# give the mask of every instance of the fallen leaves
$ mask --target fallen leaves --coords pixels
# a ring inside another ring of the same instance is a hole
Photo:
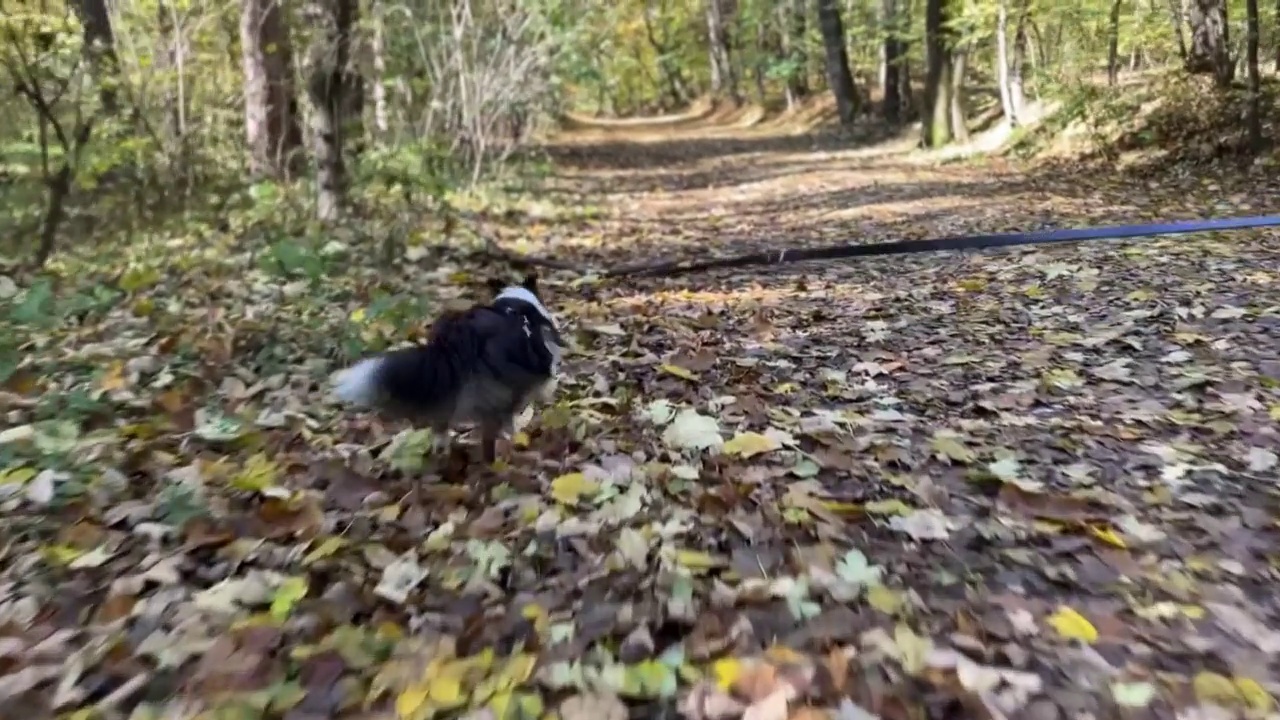
[[[556,399],[519,419],[506,468],[480,469],[433,453],[431,432],[335,408],[320,389],[339,356],[419,337],[434,310],[472,297],[473,269],[444,264],[428,276],[351,264],[317,288],[266,274],[229,247],[212,246],[180,274],[130,260],[121,270],[132,296],[93,320],[39,331],[28,362],[0,391],[0,501],[6,513],[0,610],[0,714],[76,717],[359,717],[608,720],[682,712],[686,718],[894,720],[946,706],[973,717],[1056,717],[1085,712],[1274,712],[1268,658],[1280,649],[1269,582],[1280,528],[1273,516],[1280,389],[1269,334],[1277,320],[1275,239],[1262,234],[1238,246],[1209,238],[947,257],[917,256],[699,279],[699,292],[673,292],[664,278],[624,286],[591,281],[589,300],[573,299],[584,283],[549,272],[553,306],[587,350],[570,354]],[[868,208],[907,207],[910,182],[980,187],[994,214],[960,208],[919,227],[858,222],[868,239],[1039,222],[1023,205],[1063,218],[1115,204],[1106,180],[1024,192],[1019,180],[978,167],[899,167],[900,154],[871,160],[834,153],[844,177],[868,195]],[[604,236],[649,243],[741,235],[751,214],[705,210],[773,203],[744,189],[633,193],[619,175],[617,194],[638,200]],[[654,200],[694,204],[679,233],[640,231]],[[829,201],[761,180],[795,206],[762,214],[786,225]],[[48,304],[17,282],[0,287],[5,313]],[[751,163],[716,161],[727,179]],[[681,156],[671,172],[686,173],[701,160]]]

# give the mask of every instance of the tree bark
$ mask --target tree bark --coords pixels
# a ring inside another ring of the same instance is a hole
[[[316,26],[308,56],[308,97],[314,109],[311,114],[313,151],[316,161],[317,199],[317,217],[323,221],[331,221],[339,216],[346,193],[346,167],[343,154],[352,125],[348,114],[353,106],[349,96],[362,91],[351,66],[351,52],[358,11],[358,0],[314,0],[307,9],[308,19]]]
[[[1226,0],[1191,0],[1189,7],[1189,22],[1191,29],[1191,44],[1185,66],[1187,72],[1195,74],[1212,74],[1220,87],[1229,87],[1234,75],[1234,62],[1230,54],[1230,44],[1228,14]]]
[[[1273,32],[1275,33],[1276,41],[1274,71],[1280,75],[1280,0],[1277,0],[1274,15],[1274,27]]]
[[[733,61],[730,36],[726,21],[724,5],[725,0],[706,0],[706,19],[711,70],[711,92],[713,96],[720,97],[727,91],[734,104],[741,104],[742,100],[737,72]]]
[[[883,47],[884,67],[882,82],[882,115],[886,122],[896,125],[901,122],[902,116],[901,76],[905,59],[905,45],[900,36],[902,27],[898,4],[898,0],[883,0],[883,14],[886,33]]]
[[[964,142],[969,139],[966,119],[967,115],[965,99],[965,76],[969,54],[967,48],[957,47],[953,53],[949,104],[950,124],[953,137],[956,141]]]
[[[791,93],[798,99],[806,98],[811,92],[808,75],[809,66],[807,36],[807,0],[793,0],[789,14],[789,31],[786,35],[788,44],[788,55],[795,67],[788,79],[788,85]]]
[[[858,108],[858,99],[849,63],[845,42],[843,23],[835,0],[817,0],[817,10],[819,26],[823,40],[825,52],[825,65],[828,82],[836,101],[840,121],[843,126],[851,126],[856,119]]]
[[[996,38],[996,49],[997,79],[1002,110],[1005,117],[1011,126],[1018,126],[1018,121],[1017,113],[1013,105],[1010,78],[1010,56],[1007,36],[1008,14],[1006,0],[998,0],[997,9]]]
[[[1108,84],[1113,87],[1118,83],[1119,60],[1119,24],[1121,5],[1121,0],[1112,0],[1110,11],[1108,31],[1108,51],[1107,62]]]
[[[1258,4],[1257,0],[1246,0],[1247,38],[1246,60],[1249,98],[1249,103],[1247,116],[1248,136],[1251,149],[1256,152],[1262,149],[1263,142],[1262,127],[1262,108],[1260,84],[1259,51],[1260,36]]]
[[[116,90],[119,72],[119,64],[115,49],[114,37],[108,9],[105,0],[74,0],[72,6],[83,27],[84,52],[95,74],[99,89],[99,97],[105,114],[111,115],[117,114],[119,107]]]
[[[373,107],[373,123],[378,142],[387,142],[390,131],[389,108],[386,84],[387,80],[385,32],[385,19],[380,11],[375,15],[371,47],[373,77],[371,84]]]
[[[1027,24],[1029,12],[1029,0],[1021,0],[1015,25],[1013,45],[1013,56],[1009,68],[1009,86],[1011,106],[1015,115],[1022,121],[1025,104],[1025,90],[1024,81],[1028,44]]]
[[[925,88],[925,101],[922,113],[922,144],[926,147],[940,147],[954,140],[956,136],[952,121],[952,103],[951,94],[953,87],[955,37],[953,29],[949,26],[951,18],[950,0],[927,0],[925,14],[927,65]]]
[[[250,151],[250,171],[255,175],[295,176],[302,170],[302,136],[294,84],[293,58],[289,32],[277,0],[242,0],[240,26],[244,84],[247,143]]]
[[[1184,14],[1182,8],[1181,0],[1168,0],[1169,13],[1171,22],[1178,48],[1179,56],[1182,60],[1184,64],[1187,63],[1189,54],[1183,29],[1184,19]]]
[[[670,43],[666,38],[667,33],[658,34],[652,14],[652,7],[650,2],[646,0],[643,10],[643,17],[648,39],[657,57],[657,63],[663,86],[663,91],[672,107],[678,107],[686,104],[689,100],[682,71],[671,55]]]

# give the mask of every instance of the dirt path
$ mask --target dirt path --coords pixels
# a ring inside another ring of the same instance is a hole
[[[757,432],[674,482],[649,519],[683,523],[691,546],[718,559],[695,573],[694,604],[715,616],[714,628],[748,627],[746,647],[778,643],[823,659],[815,703],[836,708],[844,695],[883,717],[1162,717],[1200,703],[1233,708],[1195,717],[1273,710],[1280,634],[1275,595],[1278,424],[1280,420],[1280,236],[1270,231],[1211,236],[813,264],[628,282],[575,309],[591,349],[576,368],[603,395],[628,398],[640,414],[661,415],[667,403],[715,418],[724,432]],[[1144,181],[1113,175],[1029,177],[1006,165],[934,166],[894,140],[864,146],[696,124],[679,130],[626,128],[580,132],[552,148],[564,171],[558,183],[608,210],[602,220],[546,230],[544,251],[611,264],[792,246],[1259,212],[1280,206],[1277,188],[1188,176]],[[665,456],[671,424],[617,427],[617,450]],[[691,638],[709,630],[700,616]]]
[[[576,346],[554,404],[538,408],[496,468],[427,454],[427,434],[333,401],[332,374],[361,355],[422,337],[440,307],[484,298],[484,268],[458,243],[439,256],[416,244],[394,269],[367,261],[367,240],[328,238],[312,257],[303,242],[269,262],[242,232],[183,233],[64,266],[59,289],[32,287],[0,304],[0,319],[22,329],[22,366],[0,385],[0,718],[157,718],[575,720],[642,718],[852,720],[1273,717],[1277,682],[1277,425],[1280,421],[1280,236],[1263,232],[967,254],[936,254],[603,283],[567,271],[546,274],[547,297]],[[894,138],[815,138],[713,112],[656,125],[581,129],[552,148],[557,173],[515,228],[537,253],[605,265],[800,245],[1147,219],[1254,213],[1280,208],[1277,180],[1184,173],[1141,181],[1114,173],[1025,175],[1009,165],[933,166]]]

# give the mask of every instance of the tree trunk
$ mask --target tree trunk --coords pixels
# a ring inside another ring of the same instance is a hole
[[[1275,50],[1276,54],[1275,59],[1275,72],[1280,75],[1280,0],[1277,0],[1273,19],[1276,49]]]
[[[240,29],[243,67],[247,142],[250,152],[250,170],[255,175],[293,176],[300,172],[302,165],[301,149],[302,139],[297,100],[294,90],[293,59],[289,33],[277,0],[242,0]]]
[[[1185,65],[1188,61],[1188,49],[1183,29],[1184,21],[1184,14],[1182,8],[1181,0],[1168,0],[1169,13],[1178,48],[1179,56]]]
[[[1230,55],[1229,27],[1226,0],[1191,0],[1189,7],[1189,22],[1191,29],[1191,44],[1185,67],[1187,72],[1195,74],[1212,74],[1220,87],[1229,87],[1234,75],[1234,63]]]
[[[666,38],[670,36],[665,31],[660,37],[652,15],[652,4],[646,0],[643,10],[643,15],[647,36],[657,58],[657,64],[662,84],[663,92],[672,107],[679,107],[689,102],[681,69],[672,56],[669,42]]]
[[[706,18],[711,70],[711,92],[713,96],[720,97],[727,91],[734,104],[741,104],[742,100],[736,69],[733,62],[730,39],[723,4],[725,0],[706,0]]]
[[[1247,120],[1250,148],[1255,152],[1261,151],[1263,145],[1262,126],[1262,109],[1260,83],[1259,52],[1260,37],[1258,4],[1257,0],[1246,0],[1247,36],[1246,58],[1249,100]]]
[[[317,216],[321,221],[332,221],[339,216],[346,191],[346,170],[343,153],[351,126],[348,115],[352,106],[350,95],[361,91],[351,66],[351,52],[358,11],[358,0],[313,0],[307,9],[308,20],[314,25],[313,40],[308,54],[307,83],[308,97],[314,109],[311,114],[313,151],[316,160]]]
[[[378,142],[386,144],[390,131],[388,100],[386,84],[388,80],[386,66],[385,21],[380,7],[374,19],[371,48],[373,77],[371,84],[374,127]]]
[[[953,87],[955,37],[954,32],[949,26],[951,11],[950,0],[927,0],[925,14],[927,65],[924,107],[922,111],[922,144],[926,147],[940,147],[955,139],[955,130],[952,125],[952,103],[951,94]]]
[[[788,17],[788,30],[784,35],[787,51],[787,57],[791,61],[792,69],[787,78],[788,92],[798,100],[808,96],[810,92],[808,76],[807,25],[806,17],[807,3],[803,0],[794,0],[789,8],[782,6]]]
[[[965,100],[965,76],[968,58],[968,48],[958,48],[954,51],[951,78],[952,83],[950,93],[950,124],[953,136],[956,141],[963,142],[969,139],[966,120],[967,115]]]
[[[1010,77],[1010,61],[1007,34],[1008,16],[1006,0],[999,0],[997,7],[996,42],[997,79],[1002,110],[1005,117],[1011,126],[1018,126],[1018,118],[1012,100]]]
[[[1029,12],[1029,0],[1021,0],[1014,32],[1013,55],[1009,68],[1009,89],[1011,106],[1016,117],[1022,121],[1025,104],[1025,92],[1024,79],[1028,45],[1027,23]]]
[[[1109,19],[1107,68],[1108,84],[1113,87],[1118,83],[1119,60],[1119,25],[1121,5],[1121,0],[1112,0]]]
[[[116,86],[118,82],[119,64],[115,49],[113,32],[108,9],[105,0],[74,0],[72,6],[83,27],[84,54],[88,59],[99,86],[99,97],[104,111],[108,116],[118,113]]]
[[[901,76],[905,62],[905,43],[900,39],[902,27],[897,0],[883,0],[883,13],[886,33],[883,46],[884,70],[882,81],[882,115],[886,122],[897,125],[902,119]]]
[[[825,52],[825,65],[828,82],[836,101],[840,121],[843,126],[849,126],[854,123],[858,109],[858,99],[849,63],[845,42],[843,23],[835,0],[817,0],[817,10],[819,26],[823,40]]]

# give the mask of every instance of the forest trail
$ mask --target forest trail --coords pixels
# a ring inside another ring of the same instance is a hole
[[[1198,703],[1271,710],[1280,622],[1275,595],[1280,404],[1280,233],[1255,231],[961,254],[943,253],[768,267],[629,281],[602,289],[598,309],[624,334],[600,333],[582,371],[630,387],[634,397],[695,408],[747,436],[745,447],[800,447],[803,453],[725,454],[704,469],[686,510],[695,511],[699,547],[730,559],[733,592],[786,577],[808,578],[815,617],[747,610],[755,638],[818,651],[848,644],[862,648],[852,696],[883,717],[910,717],[922,686],[942,703],[926,715],[948,717],[947,702],[961,703],[966,717],[1111,717],[1118,707],[1146,707],[1160,717]],[[578,129],[551,146],[562,170],[558,183],[606,209],[600,219],[550,233],[543,251],[605,266],[827,244],[1262,213],[1280,206],[1280,186],[1189,174],[1138,179],[1119,173],[1028,175],[1006,162],[938,165],[900,139],[866,136],[861,143],[692,120],[682,124]]]
[[[1223,717],[1273,712],[1277,687],[1277,428],[1280,421],[1280,236],[1266,231],[968,253],[935,253],[614,281],[550,269],[540,284],[573,346],[554,403],[536,408],[495,467],[479,467],[465,438],[447,459],[430,455],[427,433],[334,402],[331,379],[359,356],[422,338],[443,307],[482,301],[495,264],[469,232],[518,235],[528,252],[594,267],[819,244],[1261,212],[1278,207],[1275,181],[1185,172],[1138,180],[1118,173],[1024,172],[1011,163],[937,165],[899,138],[792,134],[779,122],[706,116],[573,131],[549,147],[553,172],[542,189],[507,198],[526,210],[470,216],[449,236],[438,216],[375,216],[358,231],[263,242],[241,229],[160,232],[121,251],[59,258],[62,285],[8,283],[9,313],[21,322],[23,362],[1,385],[0,488],[3,492],[0,716],[42,718],[362,718],[796,720]],[[368,253],[369,229],[414,240],[390,266]]]

